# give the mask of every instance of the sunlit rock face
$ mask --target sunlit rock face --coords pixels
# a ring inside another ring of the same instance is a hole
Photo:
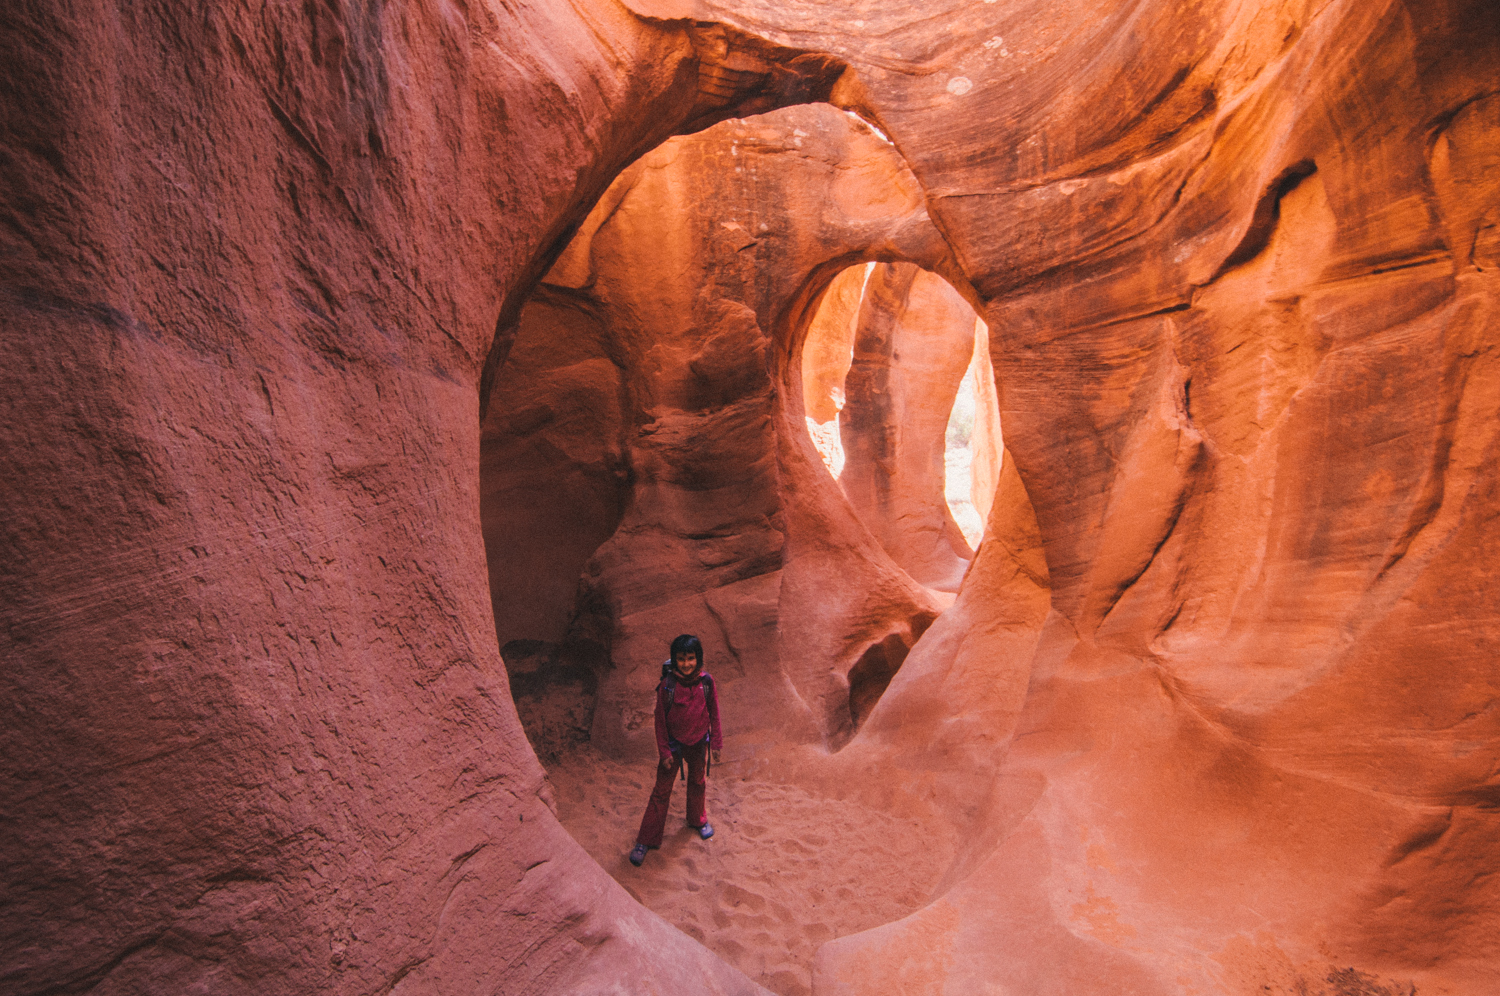
[[[987,335],[969,303],[947,281],[911,263],[893,262],[852,267],[839,274],[829,286],[805,332],[802,347],[802,386],[808,433],[858,516],[897,564],[922,583],[939,591],[957,592],[977,542],[996,487],[1000,448],[999,420]],[[969,384],[967,439],[949,442],[945,437],[965,377]],[[982,508],[968,536],[948,504],[953,497]],[[949,466],[950,445],[963,449]]]
[[[910,80],[866,80],[863,95],[924,182],[931,210],[989,305],[1006,442],[1036,513],[1052,590],[1015,736],[997,773],[994,846],[933,906],[901,923],[825,947],[821,983],[830,992],[868,992],[920,964],[960,992],[993,984],[1030,992],[1154,992],[1494,987],[1494,885],[1454,869],[1494,867],[1495,671],[1487,659],[1495,599],[1479,578],[1491,542],[1492,426],[1476,416],[1493,408],[1494,283],[1481,248],[1495,180],[1471,187],[1462,207],[1447,192],[1448,148],[1489,101],[1479,76],[1495,67],[1494,29],[1456,38],[1480,9],[1333,6],[1313,17],[1293,7],[1199,13],[1170,25],[1135,7],[1131,24],[1081,18],[1066,39],[1006,8],[970,42],[932,54],[920,102]],[[992,123],[982,141],[1015,154],[981,158],[976,144],[927,142],[947,106]],[[1063,97],[1038,94],[1071,45],[1094,45],[1097,57]],[[899,676],[865,728],[871,738],[904,692]],[[1162,99],[1136,102],[1137,85]]]
[[[669,640],[678,632],[701,633],[741,750],[789,742],[843,743],[943,604],[888,556],[824,467],[808,435],[800,396],[837,392],[833,377],[802,390],[800,352],[815,311],[848,296],[859,313],[862,287],[839,273],[858,256],[886,256],[952,268],[946,246],[926,218],[919,190],[892,147],[855,118],[825,105],[810,104],[672,140],[631,167],[614,183],[528,305],[496,389],[536,401],[490,412],[485,422],[483,475],[490,569],[499,617],[512,596],[538,620],[518,637],[558,641],[550,668],[564,683],[578,661],[592,662],[598,675],[591,742],[618,757],[654,757],[651,696]],[[912,471],[942,506],[942,429],[973,346],[973,313],[941,279],[905,262],[900,293],[881,295],[886,344],[898,319],[920,313],[906,306],[913,274],[923,273],[946,293],[918,289],[914,307],[935,301],[930,398],[915,384],[905,392],[908,409],[931,408],[928,461]],[[581,499],[595,504],[580,520],[608,533],[572,555],[564,527]],[[604,498],[588,487],[565,488],[570,476],[605,473],[607,450],[616,468]],[[572,571],[566,593],[524,584],[535,563],[543,577]],[[962,309],[968,324],[955,336],[949,317]],[[536,546],[562,533],[556,556]],[[917,353],[922,329],[901,340]],[[560,609],[572,622],[548,629]]]
[[[1000,421],[997,387],[989,347],[989,330],[982,321],[976,321],[974,330],[975,340],[969,376],[974,394],[972,423],[968,448],[970,463],[968,479],[968,498],[981,525],[980,538],[984,535],[983,525],[990,517],[1003,466],[1003,431]],[[951,471],[947,485],[950,495],[955,488],[962,488],[964,482],[952,480]],[[978,546],[966,525],[964,531],[972,546]]]
[[[806,426],[828,470],[836,479],[841,476],[847,460],[838,418],[847,400],[845,381],[851,365],[864,291],[874,263],[847,268],[836,276],[825,291],[803,335],[801,376]]]
[[[957,592],[973,554],[949,511],[944,494],[945,433],[955,397],[974,351],[975,314],[966,301],[944,280],[911,264],[883,264],[872,271],[865,287],[853,347],[852,364],[844,382],[847,401],[839,423],[846,461],[840,482],[854,509],[892,558],[919,582],[942,591]]]
[[[480,526],[480,409],[505,409],[504,366],[522,306],[615,175],[670,134],[788,103],[823,100],[856,110],[890,136],[953,263],[937,273],[974,291],[989,325],[1006,447],[990,528],[957,601],[923,635],[835,762],[869,778],[917,778],[978,826],[942,897],[909,918],[822,948],[818,993],[1475,993],[1500,986],[1495,634],[1497,250],[1500,38],[1489,2],[1045,3],[803,4],[582,0],[534,7],[227,7],[33,4],[6,14],[0,264],[8,527],[4,541],[4,935],[0,974],[15,991],[416,992],[752,991],[745,980],[630,901],[556,826],[509,696],[497,638],[572,625],[502,585],[518,620],[495,623]],[[786,491],[776,602],[852,604],[841,505]],[[627,448],[608,439],[564,452],[578,524],[543,581],[555,591],[593,539],[637,521],[614,470]],[[816,450],[782,451],[784,346],[762,299],[716,317],[703,361],[765,349],[772,429],[778,474],[796,460],[823,474]],[[831,736],[842,692],[826,666],[844,639],[811,620],[766,665],[812,693],[801,729]],[[697,451],[689,422],[718,381],[663,389],[662,453]],[[637,408],[576,394],[595,379],[561,352],[538,361],[606,428]],[[622,569],[595,551],[601,591],[627,605]],[[646,482],[664,497],[696,493],[663,470]],[[531,504],[516,516],[558,527],[562,510]],[[772,596],[758,590],[730,615],[750,619]],[[538,466],[515,422],[503,443]]]
[[[874,263],[846,268],[830,282],[804,334],[802,376],[805,416],[820,425],[834,422],[847,400],[845,382],[853,359],[854,341],[857,335],[862,302],[867,284],[874,267]]]

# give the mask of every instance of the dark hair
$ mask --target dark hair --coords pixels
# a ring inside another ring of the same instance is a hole
[[[681,634],[673,640],[670,647],[670,652],[674,661],[679,653],[691,652],[695,655],[698,667],[701,669],[703,661],[703,645],[697,636],[688,634]]]

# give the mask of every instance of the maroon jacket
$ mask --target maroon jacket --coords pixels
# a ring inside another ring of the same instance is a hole
[[[678,675],[674,680],[674,693],[669,707],[665,678],[657,686],[655,712],[655,732],[660,757],[664,763],[672,759],[671,741],[690,746],[701,742],[707,737],[711,750],[722,749],[722,737],[716,691],[711,691],[712,679],[704,681],[705,673],[701,671],[691,683],[685,682]]]

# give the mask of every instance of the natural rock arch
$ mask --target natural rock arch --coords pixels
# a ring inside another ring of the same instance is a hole
[[[558,587],[575,613],[567,628],[554,624],[551,647],[517,640],[504,644],[513,692],[529,734],[555,777],[562,820],[608,871],[697,938],[711,916],[732,933],[737,912],[714,907],[715,895],[813,915],[821,882],[827,896],[848,886],[843,861],[802,867],[781,892],[751,880],[759,864],[730,856],[713,859],[721,874],[743,872],[747,879],[705,882],[682,902],[660,894],[657,864],[679,858],[669,847],[643,871],[624,864],[622,847],[641,801],[618,790],[633,774],[614,762],[625,757],[647,771],[655,752],[648,709],[666,639],[681,629],[702,633],[732,732],[726,755],[728,778],[758,772],[762,803],[779,812],[778,785],[804,809],[835,809],[811,834],[857,850],[871,824],[909,837],[908,882],[868,883],[858,900],[821,913],[822,939],[866,928],[915,909],[972,821],[964,814],[933,808],[926,793],[891,785],[858,787],[861,760],[827,763],[865,721],[902,663],[953,596],[937,597],[900,567],[825,470],[804,429],[804,343],[841,270],[867,256],[914,258],[941,268],[946,248],[923,219],[921,197],[891,146],[862,123],[828,106],[808,105],[735,121],[662,145],[617,179],[526,307],[510,356],[494,382],[508,409],[491,408],[484,427],[484,512],[498,626],[537,615],[502,603],[502,592],[544,597],[518,581],[553,563],[510,537],[549,532],[574,514],[557,482],[612,479],[620,484],[608,535],[587,560],[570,560],[580,588]],[[880,363],[897,364],[896,343],[931,333],[908,308],[942,304],[932,348],[955,354],[929,389],[942,409],[927,432],[941,441],[947,410],[975,349],[975,314],[940,278],[907,262],[882,268],[870,332],[887,340]],[[812,949],[798,931],[750,946],[714,935],[705,942],[780,991],[805,992]],[[1008,699],[1023,672],[1011,662],[999,692],[980,684],[968,694],[967,707],[989,718],[995,693]],[[730,804],[722,815],[763,826],[767,817]],[[785,842],[775,829],[759,839],[765,849]],[[527,451],[550,454],[539,471]],[[991,583],[990,598],[1010,594]]]
[[[1000,439],[987,332],[966,300],[940,277],[910,263],[872,263],[847,269],[834,279],[808,329],[802,350],[801,387],[809,432],[824,461],[859,514],[893,559],[922,584],[955,594],[975,550],[949,505],[945,439],[964,383],[971,378],[982,383],[983,410],[979,418],[981,453],[978,480],[966,469],[964,487],[982,490],[979,502],[987,514],[996,484],[990,469],[998,465]]]
[[[636,164],[609,191],[546,279],[514,346],[536,354],[501,367],[499,389],[535,393],[560,376],[583,408],[551,411],[543,395],[487,417],[486,440],[545,439],[554,456],[575,451],[623,483],[610,532],[585,564],[564,560],[583,575],[567,636],[554,622],[550,636],[568,644],[546,669],[570,681],[564,658],[585,656],[597,667],[599,687],[593,741],[607,753],[649,755],[650,719],[639,713],[656,678],[663,627],[711,633],[711,662],[744,682],[725,681],[723,691],[744,735],[844,742],[852,732],[848,675],[869,650],[895,637],[909,650],[943,605],[891,561],[820,472],[802,428],[800,351],[812,309],[839,268],[865,255],[907,258],[952,270],[945,245],[923,218],[921,196],[894,150],[866,126],[826,105],[808,105],[718,126],[696,136],[672,140]],[[543,525],[516,521],[516,503],[489,505],[491,577],[498,618],[514,617],[501,594],[539,595],[524,582],[536,553],[510,540],[514,534],[542,534],[562,506],[551,499],[553,482],[511,462],[487,472],[487,482],[527,473]],[[866,577],[843,597],[821,577],[827,569]],[[824,565],[812,581],[794,563],[810,545]],[[818,597],[801,600],[781,590],[788,581],[821,586]],[[607,379],[589,390],[580,384],[595,371]],[[558,475],[579,461],[557,456]]]

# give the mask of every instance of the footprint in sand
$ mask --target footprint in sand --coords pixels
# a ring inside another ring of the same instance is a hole
[[[748,953],[745,947],[737,941],[730,939],[716,939],[716,948],[723,955],[733,959],[740,959],[745,957]],[[721,926],[728,926],[727,923]]]
[[[718,782],[710,801],[720,834],[706,843],[684,827],[681,794],[675,797],[666,847],[637,869],[625,860],[651,786],[651,766],[626,765],[586,746],[549,771],[562,822],[591,855],[640,902],[780,996],[810,996],[811,964],[822,943],[901,918],[923,904],[952,856],[952,848],[922,820],[903,818],[791,783]]]
[[[722,907],[737,909],[741,908],[751,912],[758,912],[766,908],[766,899],[759,894],[751,892],[731,883],[727,883],[722,888],[719,901]]]
[[[788,970],[781,970],[767,976],[763,977],[763,983],[774,992],[789,996],[801,996],[810,992],[809,988],[798,974]]]
[[[779,935],[782,929],[782,924],[767,915],[739,915],[735,921],[735,930],[742,934],[747,930],[754,929],[759,930],[755,937],[770,939],[773,935],[772,931]],[[757,944],[758,950],[780,950],[784,946],[780,941],[773,947],[762,944]]]

